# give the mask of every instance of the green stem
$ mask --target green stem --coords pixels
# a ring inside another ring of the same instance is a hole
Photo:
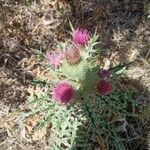
[[[93,117],[92,116],[91,111],[90,113],[89,108],[87,104],[85,103],[86,110],[88,114],[90,119],[91,119],[91,122],[93,125],[97,135],[100,140],[103,141],[101,136],[98,131]]]

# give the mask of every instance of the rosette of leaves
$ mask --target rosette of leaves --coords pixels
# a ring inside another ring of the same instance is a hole
[[[51,129],[50,146],[50,150],[59,150],[63,149],[70,150],[75,150],[79,149],[86,150],[92,150],[96,147],[101,148],[109,148],[110,144],[114,148],[118,150],[123,150],[125,149],[121,139],[118,135],[114,127],[109,121],[112,120],[117,116],[117,117],[130,115],[126,110],[130,102],[134,108],[136,105],[132,97],[133,96],[131,91],[126,91],[119,87],[107,96],[99,95],[95,91],[94,87],[96,83],[99,79],[99,71],[100,69],[98,61],[96,59],[95,54],[98,50],[94,48],[97,43],[98,36],[94,35],[88,42],[80,51],[80,59],[78,63],[74,64],[69,64],[66,59],[62,62],[61,66],[55,69],[47,65],[44,65],[44,68],[51,73],[54,78],[52,78],[50,83],[46,81],[42,81],[38,82],[40,80],[35,80],[34,84],[39,84],[43,86],[51,89],[56,83],[63,80],[67,80],[72,85],[76,92],[76,96],[74,102],[69,105],[61,105],[54,101],[49,91],[42,92],[42,94],[38,93],[31,94],[28,99],[29,99],[29,107],[32,111],[24,116],[32,115],[39,112],[41,113],[43,117],[40,121],[38,125],[38,129],[44,127],[48,122],[52,125]],[[64,53],[68,44],[68,43],[60,43],[58,47]],[[111,76],[110,79],[114,82],[116,76]],[[116,68],[115,67],[116,71],[121,70]]]

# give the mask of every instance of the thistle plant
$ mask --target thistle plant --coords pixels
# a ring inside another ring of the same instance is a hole
[[[68,40],[64,43],[59,43],[56,51],[50,52],[46,54],[44,64],[44,68],[51,73],[52,77],[50,82],[44,81],[44,87],[49,89],[41,94],[37,93],[29,96],[29,105],[32,111],[31,111],[30,115],[39,112],[42,114],[43,118],[39,123],[38,128],[42,127],[47,123],[51,123],[52,126],[51,131],[51,143],[50,150],[59,150],[64,149],[71,150],[75,150],[79,148],[85,150],[90,150],[94,149],[93,143],[97,143],[100,148],[105,146],[107,149],[110,145],[114,148],[120,150],[124,149],[123,143],[123,139],[119,137],[115,128],[110,122],[115,118],[130,115],[126,110],[126,109],[131,102],[133,107],[137,106],[132,97],[133,92],[122,89],[118,85],[117,89],[114,84],[117,76],[113,69],[107,70],[101,69],[100,63],[96,57],[97,52],[100,52],[100,50],[95,48],[98,43],[98,35],[94,34],[92,37],[87,30],[78,29],[73,31],[71,40]],[[43,81],[39,82],[33,81],[37,84],[42,83]],[[107,138],[108,142],[104,142]],[[115,71],[118,69],[115,67]]]

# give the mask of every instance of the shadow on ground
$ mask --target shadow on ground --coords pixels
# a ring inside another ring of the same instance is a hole
[[[77,135],[75,142],[74,142],[76,146],[72,147],[73,150],[88,150],[86,149],[93,150],[93,149],[100,150],[124,150],[122,149],[129,150],[148,150],[149,148],[148,143],[149,145],[149,137],[150,127],[149,129],[150,119],[149,117],[150,113],[150,101],[149,93],[147,90],[139,81],[128,78],[121,78],[120,83],[121,81],[121,85],[124,90],[134,91],[133,95],[128,99],[126,99],[127,94],[124,98],[124,92],[122,96],[121,95],[119,101],[123,104],[124,100],[129,102],[127,106],[121,111],[126,111],[131,114],[130,115],[126,115],[122,113],[119,114],[121,115],[114,115],[118,113],[116,113],[115,107],[111,114],[108,118],[104,118],[106,113],[108,117],[108,111],[103,111],[102,112],[103,108],[101,108],[100,103],[92,106],[89,103],[89,109],[88,110],[84,108],[83,111],[83,115],[87,114],[87,116],[91,116],[92,117],[87,117],[87,122],[83,123],[83,125],[79,127],[78,132],[77,130],[76,137]],[[132,98],[139,104],[134,107],[130,102]],[[116,135],[115,136],[114,131],[116,131]],[[91,123],[95,122],[95,124],[94,125]]]

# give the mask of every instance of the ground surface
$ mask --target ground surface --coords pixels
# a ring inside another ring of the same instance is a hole
[[[74,0],[70,1],[60,0],[39,0],[35,1],[25,0],[0,0],[0,118],[1,122],[0,127],[0,150],[8,149],[15,150],[44,150],[48,149],[48,139],[50,139],[49,126],[48,126],[41,131],[33,132],[33,129],[40,117],[40,115],[28,119],[24,122],[18,121],[19,114],[26,109],[24,105],[26,101],[28,94],[35,90],[40,92],[39,87],[33,88],[30,83],[34,77],[49,78],[49,76],[41,67],[34,55],[33,49],[38,49],[44,52],[48,51],[55,50],[56,46],[59,41],[64,41],[69,35],[70,28],[68,23],[70,20],[75,27],[85,27],[92,33],[96,30],[100,37],[101,43],[99,47],[104,50],[99,59],[102,63],[104,67],[108,67],[110,64],[115,65],[119,63],[135,62],[129,66],[128,75],[132,85],[138,93],[136,99],[142,103],[141,110],[144,111],[144,115],[137,116],[137,120],[129,120],[129,123],[136,128],[137,137],[126,141],[133,144],[132,150],[140,148],[142,150],[148,149],[148,134],[149,128],[148,121],[149,110],[145,112],[144,107],[150,104],[149,100],[150,84],[150,3],[145,0],[111,0],[93,0],[93,2],[87,1],[78,1]],[[128,81],[124,81],[123,84],[128,84]],[[130,144],[130,146],[126,149],[131,149]]]

